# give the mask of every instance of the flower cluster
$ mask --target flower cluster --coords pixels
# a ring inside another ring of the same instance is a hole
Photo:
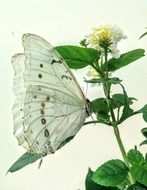
[[[85,41],[86,39],[85,43],[89,45],[91,47],[98,50],[98,51],[102,51],[107,47],[109,49],[112,56],[112,57],[117,58],[121,57],[120,56],[119,49],[118,51],[117,46],[118,42],[122,40],[122,39],[126,39],[127,37],[124,33],[118,26],[114,25],[104,25],[97,27],[93,28],[91,34],[87,35]]]

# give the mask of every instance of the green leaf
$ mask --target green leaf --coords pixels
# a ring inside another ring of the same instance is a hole
[[[118,190],[118,188],[116,187],[107,187],[96,184],[94,181],[93,182],[91,178],[93,174],[93,172],[89,167],[89,169],[88,173],[86,177],[85,186],[86,190]]]
[[[129,104],[130,104],[130,98],[128,96],[123,85],[121,83],[120,85],[122,88],[124,96],[124,106],[122,112],[121,118],[120,118],[118,123],[122,123],[122,122],[130,117],[134,114],[134,111],[130,108]],[[135,99],[136,98],[131,98],[131,99]]]
[[[116,85],[114,84],[119,84],[123,81],[118,78],[114,77],[115,78],[101,78],[97,79],[85,80],[85,82],[90,83],[104,83],[102,84],[108,83],[112,84]]]
[[[127,190],[146,190],[146,188],[138,184],[134,184],[134,185],[129,186]]]
[[[55,48],[63,58],[66,62],[68,66],[72,69],[80,69],[85,67],[89,65],[94,65],[92,64],[100,58],[100,52],[99,52],[96,50],[89,48],[85,48],[76,46],[72,46],[66,45],[68,46],[59,46],[55,47]]]
[[[147,138],[147,128],[143,128],[141,131],[143,135]]]
[[[145,160],[147,163],[147,152],[145,155]]]
[[[105,122],[108,122],[110,117],[111,116],[107,113],[103,112],[98,112],[97,115],[97,120],[100,121],[100,122],[105,124]]]
[[[121,57],[117,59],[113,58],[108,61],[108,70],[110,71],[114,71],[119,69],[125,66],[126,66],[131,63],[139,59],[144,56],[144,51],[145,53],[144,49],[136,49],[134,50],[133,50],[129,52],[125,53],[120,56]]]
[[[88,44],[86,39],[84,39],[80,41],[80,45],[84,47],[87,47]]]
[[[147,138],[147,128],[143,128],[141,131],[145,138],[146,137]],[[147,143],[147,139],[145,140],[139,145],[146,145]],[[145,115],[146,115],[146,113],[144,113]],[[147,116],[144,116],[144,118],[145,117]]]
[[[115,109],[121,107],[121,106],[125,106],[125,104],[131,105],[132,103],[133,105],[133,101],[131,100],[136,100],[136,99],[132,97],[128,97],[126,100],[126,96],[123,94],[120,93],[112,95],[112,100],[111,98],[113,109]]]
[[[135,180],[144,185],[147,186],[147,161],[146,163],[140,166],[135,166],[131,167],[130,171]]]
[[[145,140],[139,145],[146,145],[147,144],[147,140]]]
[[[119,123],[121,123],[125,120],[132,116],[134,112],[129,106],[130,105],[125,105],[123,109],[123,112],[121,117],[119,121]]]
[[[69,142],[73,139],[75,135],[73,136],[72,136],[63,141],[58,147],[57,150],[58,150],[63,147],[63,146]]]
[[[108,113],[109,111],[109,109],[107,105],[106,100],[105,98],[99,98],[94,100],[91,102],[92,108],[92,110],[96,115],[98,122],[101,123],[109,125],[109,119],[110,117]]]
[[[98,168],[94,173],[92,177],[92,180],[98,184],[103,185],[109,187],[115,187],[123,183],[127,177],[128,173],[128,171],[127,167],[123,161],[117,159],[115,160],[111,160],[105,163]]]
[[[28,165],[29,164],[30,164],[38,160],[39,158],[40,160],[43,156],[40,154],[31,154],[26,152],[26,153],[21,156],[9,169],[7,173],[10,172],[14,172],[21,169],[22,168]]]
[[[128,152],[127,156],[128,160],[132,166],[141,166],[145,161],[143,156],[142,153],[141,154],[138,150],[132,149]]]
[[[142,34],[139,39],[140,39],[147,35],[147,32],[146,32]]]
[[[100,98],[96,99],[92,101],[91,100],[92,111],[95,113],[101,112],[106,113],[110,112],[109,111],[109,107],[108,109],[107,103],[105,98]]]
[[[143,108],[138,111],[138,112],[143,113],[143,118],[146,123],[147,121],[147,103]]]

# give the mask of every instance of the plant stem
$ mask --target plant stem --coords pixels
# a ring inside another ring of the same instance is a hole
[[[109,108],[111,117],[111,123],[113,127],[115,136],[117,140],[118,145],[122,155],[124,161],[128,168],[130,169],[130,165],[128,161],[126,151],[124,147],[123,143],[121,139],[120,134],[118,127],[117,121],[118,119],[116,120],[112,105],[111,106],[110,95],[110,84],[105,83],[104,85],[103,83],[103,87],[106,98],[107,104]],[[108,69],[107,54],[108,54],[107,47],[104,52],[105,62],[105,68],[106,76],[108,79]],[[135,181],[132,176],[130,172],[128,172],[128,173],[130,184],[134,184],[135,182]]]
[[[117,124],[114,128],[113,126],[115,136],[117,140],[119,147],[120,150],[124,161],[128,168],[130,169],[130,165],[128,161],[126,152],[123,144],[121,139],[119,130],[117,126]],[[132,176],[130,172],[128,172],[128,173],[130,184],[134,184],[135,182],[135,181]]]
[[[105,65],[105,69],[104,67],[106,74],[107,79],[108,77],[108,60],[107,62],[108,49],[106,48],[105,47],[104,51]]]
[[[130,165],[128,161],[127,156],[123,143],[121,139],[119,130],[117,124],[117,120],[116,122],[115,115],[113,109],[109,100],[110,98],[110,93],[107,92],[106,94],[107,89],[107,85],[105,83],[103,86],[106,98],[107,104],[109,108],[112,121],[112,124],[114,131],[115,136],[117,140],[117,142],[119,146],[119,148],[121,152],[123,159],[128,168],[130,169]],[[135,182],[135,181],[132,176],[130,172],[128,172],[128,173],[130,184],[134,184]]]

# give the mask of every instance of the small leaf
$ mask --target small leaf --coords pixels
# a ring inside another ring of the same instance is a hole
[[[128,174],[128,170],[127,167],[123,161],[117,159],[115,160],[111,160],[105,163],[98,168],[94,173],[92,177],[92,180],[96,182],[98,184],[103,185],[109,187],[114,187],[119,185],[123,183],[125,180]]]
[[[137,181],[142,184],[146,186],[147,186],[147,161],[146,163],[140,166],[135,166],[131,167],[130,171],[132,175],[136,180]]]
[[[90,83],[104,83],[102,84],[108,83],[112,84],[116,85],[114,84],[119,84],[123,81],[118,78],[114,77],[115,78],[102,78],[87,80],[85,80],[85,82]]]
[[[147,35],[147,32],[146,32],[142,34],[139,39],[140,39]]]
[[[100,121],[100,122],[105,124],[105,122],[109,121],[110,116],[109,115],[108,113],[100,112],[98,112],[97,115],[97,120]]]
[[[126,96],[123,94],[120,93],[112,95],[112,100],[111,98],[112,102],[113,109],[115,109],[125,105],[126,104],[130,105],[134,102],[131,100],[136,100],[136,99],[132,97],[128,97],[126,100]]]
[[[146,187],[144,187],[138,184],[135,184],[130,186],[126,189],[129,190],[146,190]]]
[[[139,145],[146,145],[147,144],[147,140],[145,140]]]
[[[63,141],[58,147],[57,150],[58,150],[63,147],[63,146],[69,142],[73,139],[75,135],[73,136],[72,136]]]
[[[141,166],[145,161],[143,156],[142,153],[141,153],[137,150],[132,149],[128,152],[127,157],[129,161],[132,166]]]
[[[147,121],[147,103],[143,108],[138,111],[138,112],[143,113],[143,118],[146,123]]]
[[[43,157],[41,154],[31,154],[26,152],[26,153],[21,156],[9,169],[7,173],[10,172],[14,172],[21,169],[22,168],[28,165],[29,164],[33,163],[34,162]]]
[[[147,138],[147,128],[143,128],[141,131],[143,135]]]
[[[89,65],[94,65],[92,64],[100,58],[100,52],[97,51],[97,50],[89,48],[85,48],[76,46],[72,46],[66,45],[68,46],[59,46],[55,47],[55,48],[63,58],[66,62],[68,66],[72,69],[80,69],[85,67]]]
[[[92,111],[95,113],[101,112],[106,113],[110,112],[109,111],[109,107],[108,109],[107,103],[105,98],[100,98],[96,99],[92,101],[91,100]]]
[[[88,44],[86,39],[84,39],[80,41],[80,45],[84,47],[87,47]]]
[[[125,53],[120,56],[121,57],[117,59],[113,58],[108,61],[108,67],[109,71],[114,71],[119,69],[125,66],[126,66],[131,63],[139,59],[144,56],[144,51],[145,53],[144,49],[136,49],[134,50],[133,50],[129,52]]]
[[[93,172],[89,167],[88,175],[87,173],[85,184],[86,190],[118,190],[118,188],[116,187],[107,187],[96,184],[94,181],[93,182],[91,178],[93,174]]]
[[[129,106],[130,105],[125,105],[127,106],[124,106],[122,115],[119,121],[121,123],[125,120],[132,116],[134,112]]]

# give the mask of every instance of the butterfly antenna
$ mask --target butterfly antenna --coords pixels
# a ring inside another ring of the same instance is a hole
[[[88,90],[88,83],[86,82],[86,92],[84,89],[83,87],[83,91],[85,91],[85,92],[84,93],[86,98],[87,98]],[[85,81],[87,80],[83,77],[84,81]]]
[[[43,161],[43,158],[41,154],[41,158],[38,166],[38,169],[40,169]]]
[[[91,118],[94,122],[95,121],[92,115],[91,114]],[[94,124],[95,126],[95,123]]]
[[[86,89],[85,96],[87,99],[88,89],[88,83],[86,81]],[[92,115],[92,113],[90,116],[93,121],[94,121],[94,119]],[[84,78],[83,76],[84,80],[87,80]]]

